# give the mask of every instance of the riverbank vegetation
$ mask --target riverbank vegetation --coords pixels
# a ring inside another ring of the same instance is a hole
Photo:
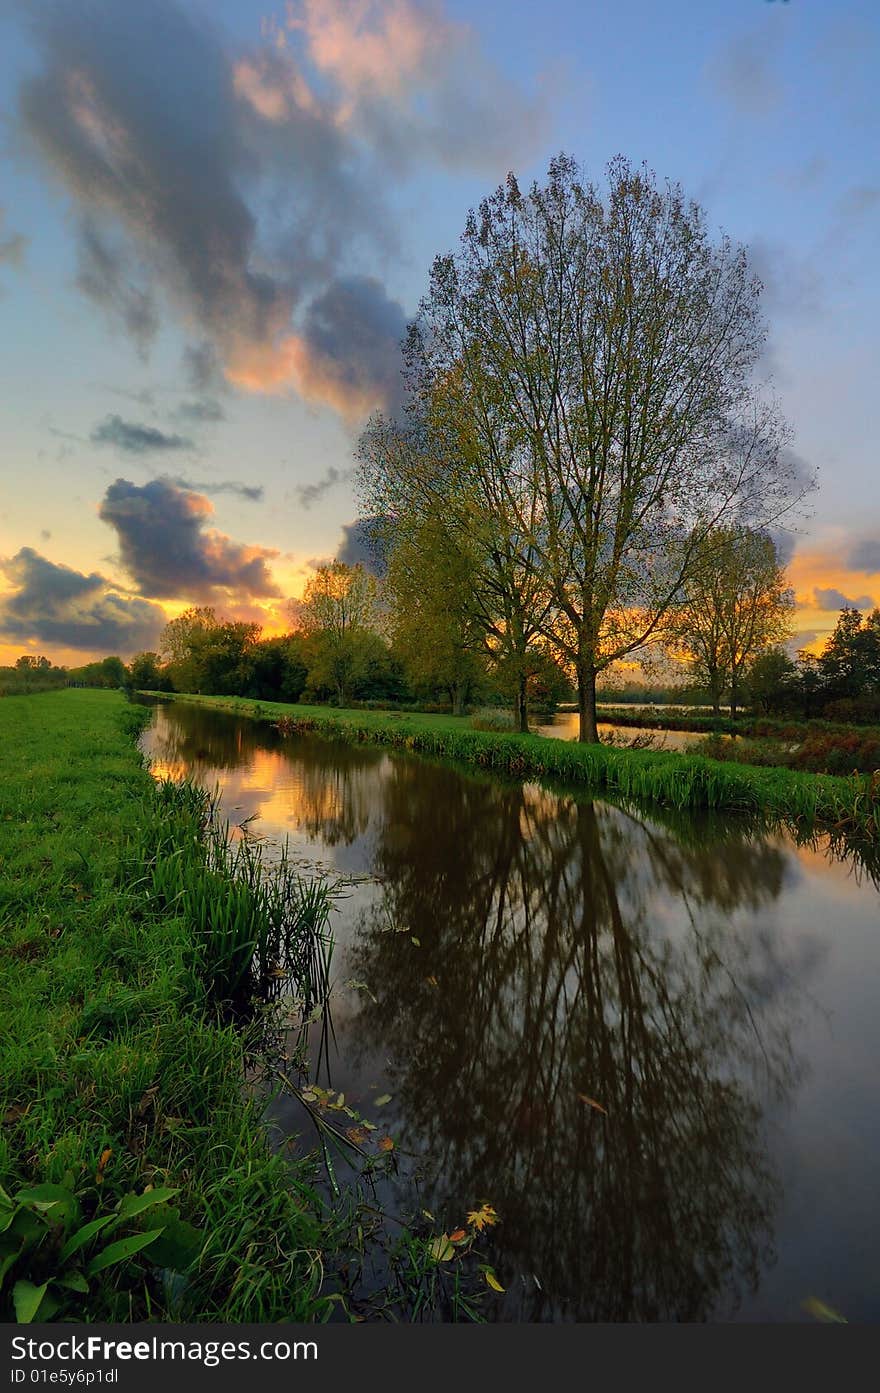
[[[538,780],[547,779],[609,792],[636,800],[650,800],[676,809],[693,808],[763,813],[790,823],[818,823],[851,830],[872,838],[880,835],[880,777],[859,775],[843,778],[776,768],[749,767],[705,757],[648,750],[621,750],[599,744],[560,741],[534,735],[508,734],[475,729],[456,717],[367,711],[329,711],[325,708],[189,695],[176,698],[238,713],[274,724],[285,736],[312,733],[353,743],[372,743],[442,759],[448,759],[513,777]]]
[[[220,1001],[235,992],[249,968],[257,927],[270,954],[283,952],[270,936],[285,924],[287,968],[312,937],[321,906],[298,901],[292,885],[266,892],[252,866],[249,880],[213,855],[205,839],[206,799],[188,786],[153,785],[133,740],[147,713],[112,693],[65,691],[0,704],[0,987],[5,1025],[0,1063],[0,1228],[3,1319],[272,1321],[317,1319],[328,1307],[320,1295],[324,1241],[312,1192],[313,1166],[272,1154],[256,1100],[249,1102],[243,1087],[247,1032],[231,1022]],[[207,898],[230,929],[225,937],[203,932]]]

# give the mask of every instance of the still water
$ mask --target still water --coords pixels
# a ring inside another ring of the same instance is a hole
[[[314,1064],[314,1080],[337,1091],[396,1140],[400,1191],[418,1175],[419,1201],[449,1231],[480,1203],[491,1202],[502,1220],[491,1236],[490,1258],[506,1291],[486,1313],[505,1320],[806,1320],[805,1299],[818,1298],[852,1321],[879,1321],[880,1176],[880,893],[859,859],[834,852],[825,841],[799,848],[786,835],[759,833],[731,818],[684,816],[487,779],[411,757],[308,738],[282,738],[269,727],[176,703],[159,706],[143,743],[158,773],[189,774],[222,793],[224,815],[289,848],[305,874],[326,874],[345,883],[333,915],[333,1042]],[[312,1145],[300,1106],[292,1099],[279,1113],[280,1123]]]
[[[638,738],[649,739],[651,748],[682,752],[689,750],[705,739],[705,734],[690,732],[639,727],[619,726],[599,720],[598,727],[600,737],[604,739],[611,737],[623,742]],[[536,727],[537,733],[557,739],[574,740],[578,739],[579,719],[577,712],[566,712],[555,715],[547,722]]]

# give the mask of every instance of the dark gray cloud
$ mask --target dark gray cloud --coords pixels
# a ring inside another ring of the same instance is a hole
[[[222,592],[223,597],[266,597],[280,594],[268,568],[268,561],[278,553],[265,548],[243,545],[206,526],[214,510],[207,497],[180,487],[169,479],[157,479],[140,486],[120,477],[107,490],[98,513],[117,532],[121,560],[141,593],[156,598],[176,597],[210,600]]]
[[[261,341],[289,317],[290,298],[284,286],[253,269],[255,221],[237,186],[247,156],[238,128],[229,65],[208,24],[169,0],[152,0],[148,6],[118,4],[116,0],[89,0],[78,6],[38,1],[28,11],[44,61],[42,70],[23,84],[19,104],[25,128],[85,214],[103,217],[127,233],[139,255],[177,301],[213,335],[224,341],[231,334]]]
[[[839,205],[840,214],[843,218],[857,220],[880,208],[880,187],[873,185],[859,185],[851,188],[841,199]]]
[[[293,491],[297,501],[303,509],[308,510],[336,486],[352,477],[353,470],[341,470],[334,466],[330,466],[320,478],[314,482],[296,487]]]
[[[182,402],[174,411],[173,415],[181,420],[204,424],[212,424],[226,420],[226,413],[220,402],[211,397]]]
[[[816,641],[819,636],[819,631],[813,630],[803,630],[796,633],[783,644],[784,649],[792,659],[795,659],[800,651]]]
[[[264,494],[263,486],[245,484],[234,480],[212,481],[192,481],[179,477],[163,476],[163,480],[180,489],[208,494],[223,495],[233,495],[247,501],[261,501]]]
[[[815,605],[819,609],[832,611],[844,608],[852,608],[860,610],[874,608],[874,600],[869,596],[862,596],[850,599],[837,589],[816,587],[813,592]]]
[[[880,541],[873,539],[862,539],[853,546],[847,556],[846,563],[849,569],[869,573],[880,572]]]
[[[738,112],[747,115],[763,116],[771,112],[781,98],[781,86],[774,62],[777,49],[777,40],[765,30],[739,36],[730,41],[718,55],[710,70],[710,80],[713,84]]]
[[[380,282],[370,277],[351,276],[338,279],[311,302],[305,317],[302,338],[309,351],[302,369],[303,386],[309,389],[309,393],[334,405],[344,414],[366,415],[370,401],[381,400],[392,412],[403,400],[400,347],[406,331],[406,319],[400,304],[389,297]]]
[[[352,145],[330,114],[315,104],[293,111],[284,126],[262,120],[236,89],[234,69],[208,22],[170,0],[152,0],[148,6],[121,5],[115,0],[90,0],[84,7],[38,0],[28,10],[43,62],[42,70],[23,84],[19,97],[23,127],[72,197],[82,217],[80,284],[101,299],[100,265],[108,265],[111,287],[102,295],[143,336],[125,267],[109,250],[109,239],[96,233],[96,220],[125,236],[135,261],[145,266],[181,319],[198,324],[227,375],[247,387],[277,386],[286,361],[281,350],[297,302],[343,258],[348,243],[384,219],[366,175],[356,173]],[[262,193],[270,186],[276,219],[288,229],[286,245],[272,247],[271,227],[259,246],[257,219],[247,197],[259,178]]]
[[[113,446],[122,453],[140,455],[156,452],[166,452],[193,449],[193,443],[191,439],[175,434],[168,434],[155,427],[127,421],[114,414],[109,416],[92,430],[90,440],[96,444]]]
[[[141,355],[145,355],[158,330],[159,318],[155,297],[149,284],[139,285],[123,249],[113,246],[102,234],[94,218],[87,216],[82,219],[78,245],[78,265],[76,284],[82,292],[120,321],[135,343]]]
[[[0,570],[14,589],[0,599],[0,633],[8,641],[30,640],[90,651],[127,653],[153,647],[165,622],[165,614],[158,605],[124,595],[99,573],[83,574],[71,568],[51,562],[31,548],[22,548],[15,556],[0,562]]]
[[[528,99],[487,61],[467,27],[445,18],[440,7],[399,0],[393,8],[352,6],[333,0],[322,16],[310,5],[258,47],[234,53],[221,43],[204,7],[193,10],[174,0],[138,5],[112,0],[29,0],[23,5],[37,46],[37,69],[19,90],[20,126],[70,196],[80,229],[80,288],[118,316],[143,350],[155,330],[158,303],[165,304],[198,340],[185,352],[185,366],[196,391],[216,393],[219,376],[248,391],[294,390],[353,419],[377,405],[393,407],[399,398],[398,349],[405,313],[376,280],[352,272],[377,266],[397,251],[397,225],[388,191],[401,172],[422,174],[427,163],[492,170],[498,177],[541,136],[543,101]],[[331,24],[333,43],[326,44],[325,21]]]
[[[787,566],[793,557],[796,546],[797,538],[792,532],[782,528],[770,528],[769,534],[774,544],[778,560],[781,565]]]
[[[387,519],[381,516],[358,519],[342,528],[343,538],[337,550],[336,559],[349,565],[361,564],[368,571],[380,578],[385,575],[386,567],[385,547],[383,543],[383,534]]]
[[[186,346],[183,351],[183,370],[186,380],[193,391],[201,394],[222,392],[228,388],[220,360],[214,345],[207,341],[198,344]]]
[[[790,246],[763,238],[756,238],[748,245],[749,266],[763,284],[762,306],[770,314],[796,318],[813,318],[823,310],[825,291],[824,275],[819,266],[808,258],[799,256]]]
[[[13,234],[0,237],[0,264],[19,266],[23,263],[24,256],[28,240],[23,234]],[[0,229],[5,221],[5,209],[0,204]]]

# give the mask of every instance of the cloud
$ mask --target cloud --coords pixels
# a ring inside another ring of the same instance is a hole
[[[858,220],[880,207],[880,187],[864,185],[854,186],[839,200],[839,212],[844,219]]]
[[[804,630],[797,632],[784,642],[783,647],[790,658],[795,659],[800,651],[810,647],[821,636],[817,630]]]
[[[87,11],[51,0],[30,0],[25,10],[36,41],[39,68],[19,90],[20,125],[72,202],[79,236],[79,288],[118,317],[143,351],[165,306],[195,341],[184,356],[195,390],[216,392],[218,374],[245,391],[297,393],[354,421],[375,406],[393,407],[399,395],[398,348],[405,312],[376,278],[376,265],[399,249],[390,191],[401,172],[423,176],[427,165],[492,169],[500,175],[541,138],[543,106],[503,79],[468,29],[416,0],[321,0],[290,7],[284,25],[265,25],[266,43],[247,49],[224,47],[209,21],[174,0],[150,0],[149,6],[89,0]],[[352,314],[350,337],[341,332],[341,314]]]
[[[197,482],[184,479],[179,477],[163,476],[163,481],[171,484],[180,489],[211,494],[223,494],[237,496],[247,501],[261,501],[264,494],[264,486],[250,485],[234,480]]]
[[[739,36],[728,43],[718,55],[710,68],[710,77],[716,87],[738,112],[747,115],[766,116],[778,104],[781,95],[780,84],[772,61],[777,46],[774,34],[766,30]]]
[[[526,98],[483,53],[471,27],[446,15],[440,6],[401,0],[303,0],[286,6],[288,29],[301,39],[309,63],[336,92],[335,123],[381,150],[385,159],[402,171],[428,160],[449,167],[501,174],[511,165],[514,152],[534,154],[547,130],[547,114],[542,97]]]
[[[0,634],[9,641],[31,640],[78,649],[126,653],[153,647],[165,621],[164,611],[157,605],[124,595],[99,573],[84,574],[66,566],[53,563],[27,546],[10,558],[0,562],[0,570],[13,587],[12,593],[0,597]]]
[[[308,510],[338,484],[352,477],[352,470],[343,471],[331,465],[318,480],[312,483],[296,487],[293,492],[299,504],[303,509]]]
[[[206,341],[196,345],[188,345],[183,352],[183,369],[185,377],[192,390],[199,393],[215,392],[222,391],[227,385],[216,349],[211,343]]]
[[[13,234],[0,239],[0,265],[4,264],[16,266],[20,266],[23,262],[28,240],[23,234]],[[0,205],[0,227],[5,220],[5,209]]]
[[[382,524],[387,520],[379,516],[359,519],[342,527],[343,538],[337,550],[336,559],[349,565],[361,564],[368,571],[380,578],[385,574],[386,568],[385,550],[382,539]]]
[[[847,569],[871,574],[880,571],[880,541],[872,539],[864,539],[857,542],[850,550],[846,559]]]
[[[805,257],[801,257],[791,246],[764,238],[754,238],[749,245],[748,254],[750,268],[763,284],[762,304],[766,312],[799,318],[812,318],[822,312],[824,297],[824,281],[818,266]]]
[[[226,419],[226,414],[221,404],[213,398],[205,398],[197,400],[183,402],[176,409],[174,414],[177,418],[198,423],[216,423]]]
[[[114,414],[109,416],[91,431],[90,440],[96,444],[113,446],[122,453],[140,455],[147,453],[176,451],[193,448],[193,440],[174,434],[167,434],[154,427],[126,421]]]
[[[121,560],[141,593],[155,598],[180,597],[205,600],[230,596],[267,597],[281,594],[268,569],[268,561],[279,554],[275,550],[240,544],[206,525],[214,510],[206,496],[181,487],[169,479],[155,479],[141,487],[120,477],[108,488],[99,509],[99,516],[117,531]]]
[[[112,246],[101,233],[94,219],[86,215],[81,221],[78,246],[78,268],[75,285],[86,295],[120,321],[135,343],[141,355],[145,355],[158,330],[159,324],[158,308],[150,285],[137,285],[134,272],[123,249]]]
[[[308,308],[302,333],[289,336],[279,353],[267,361],[261,355],[232,377],[241,384],[269,389],[292,383],[304,400],[331,407],[352,424],[362,419],[379,403],[392,412],[401,404],[403,392],[400,346],[406,331],[406,319],[399,304],[387,296],[380,282],[369,277],[348,277],[333,282]]]
[[[837,589],[831,588],[824,589],[816,587],[813,591],[814,602],[817,608],[823,610],[838,610],[844,608],[852,608],[860,610],[874,608],[874,602],[870,596],[862,596],[850,599]]]

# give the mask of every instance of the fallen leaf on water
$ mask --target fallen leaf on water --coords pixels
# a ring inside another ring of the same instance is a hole
[[[377,1097],[374,1101],[374,1106],[380,1107],[385,1105],[391,1101],[392,1095],[386,1093]]]
[[[380,1151],[389,1152],[393,1150],[395,1145],[393,1139],[389,1136],[384,1136],[378,1140],[378,1147]]]
[[[454,1255],[454,1249],[448,1235],[444,1234],[434,1239],[429,1247],[429,1254],[434,1261],[438,1262],[450,1260]]]
[[[479,1231],[482,1231],[484,1227],[490,1227],[495,1225],[498,1221],[498,1216],[493,1206],[484,1203],[479,1209],[468,1213],[467,1218],[467,1223]]]
[[[459,1243],[467,1237],[466,1229],[458,1228],[449,1235],[450,1242],[455,1243]]]
[[[352,1126],[346,1129],[346,1135],[354,1144],[361,1145],[367,1141],[368,1137],[368,1133],[364,1127],[356,1126]]]
[[[423,1209],[422,1214],[425,1218],[431,1222],[433,1222],[434,1218],[433,1214],[425,1209]]]
[[[582,1102],[603,1114],[607,1116],[607,1110],[596,1100],[582,1093],[578,1093],[578,1097]]]
[[[421,943],[419,938],[411,935],[410,941],[413,946],[420,947]]]
[[[848,1323],[847,1319],[838,1312],[816,1297],[809,1297],[803,1303],[803,1308],[816,1319],[824,1323]]]
[[[426,983],[432,987],[438,987],[438,980],[435,975],[431,975],[426,978]]]
[[[504,1293],[505,1289],[501,1285],[496,1275],[493,1270],[488,1268],[483,1271],[485,1279],[490,1288],[499,1293]]]

